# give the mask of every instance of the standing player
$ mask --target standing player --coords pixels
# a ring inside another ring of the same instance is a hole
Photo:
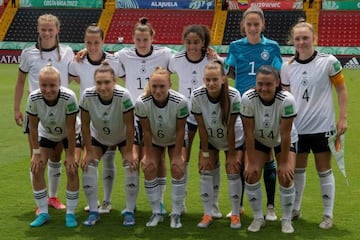
[[[301,215],[301,205],[302,197],[305,185],[307,160],[311,149],[314,155],[316,168],[318,173],[324,208],[323,220],[318,226],[323,229],[330,229],[333,225],[333,212],[335,192],[335,181],[331,166],[331,153],[328,146],[328,138],[332,135],[336,133],[338,137],[346,132],[347,128],[347,92],[341,64],[333,55],[319,53],[314,49],[315,37],[315,32],[312,25],[306,22],[302,22],[295,25],[291,31],[291,40],[295,47],[296,52],[294,58],[285,63],[281,71],[282,84],[291,91],[295,98],[299,110],[298,115],[295,120],[295,125],[299,134],[298,151],[296,163],[295,176],[296,197],[293,212],[293,219],[298,219]],[[332,85],[336,88],[339,108],[338,122],[335,121],[335,113],[332,95]]]
[[[145,188],[153,213],[146,225],[148,227],[157,226],[158,223],[163,221],[163,215],[160,208],[161,196],[161,190],[157,179],[158,171],[164,164],[166,148],[168,149],[171,168],[170,168],[172,179],[172,211],[170,215],[171,221],[170,228],[182,228],[180,217],[183,202],[185,198],[185,179],[184,175],[185,155],[184,143],[186,119],[189,114],[187,101],[185,97],[177,92],[171,89],[170,73],[162,67],[158,67],[150,76],[148,86],[143,94],[138,97],[135,106],[135,112],[140,121],[143,130],[144,150],[144,156],[141,161],[145,179]]]
[[[209,63],[214,56],[207,54],[211,39],[210,35],[210,31],[208,27],[203,25],[189,25],[184,30],[182,34],[183,43],[185,47],[185,50],[175,54],[170,60],[169,69],[172,73],[177,73],[179,81],[178,82],[179,86],[178,91],[190,100],[191,93],[196,88],[201,86],[203,82],[203,75],[206,64]],[[190,159],[192,143],[197,130],[197,123],[193,115],[191,113],[187,120],[187,132],[186,137],[188,137],[186,144],[187,155],[185,165],[185,180],[188,181],[188,166]],[[212,210],[212,217],[221,219],[222,215],[219,209],[218,198],[220,179],[220,162],[216,163],[216,167],[212,173],[213,177],[214,195],[214,202]],[[185,211],[185,202],[184,207],[183,211]]]
[[[265,20],[263,12],[260,8],[255,5],[251,5],[243,14],[240,25],[241,29],[241,34],[245,37],[231,43],[229,47],[229,52],[227,56],[226,63],[229,67],[228,77],[235,79],[235,88],[240,91],[241,95],[249,89],[255,86],[255,78],[257,70],[263,65],[271,65],[280,70],[282,62],[282,60],[278,43],[263,36],[262,32],[265,30]],[[270,151],[269,157],[264,166],[264,179],[267,196],[267,209],[266,220],[273,221],[277,219],[274,208],[274,204],[276,180],[276,168],[272,153]]]
[[[24,119],[20,109],[21,102],[24,90],[25,82],[27,75],[29,84],[28,91],[31,92],[39,88],[38,80],[38,76],[40,69],[50,63],[60,71],[61,86],[68,87],[68,66],[74,57],[74,53],[70,47],[60,44],[59,40],[60,22],[56,16],[49,14],[43,14],[38,19],[37,29],[39,36],[36,44],[27,48],[22,51],[17,80],[15,88],[14,101],[14,117],[16,122],[19,126],[23,126]],[[48,161],[49,196],[48,201],[49,206],[51,206],[57,209],[64,209],[66,208],[57,197],[58,188],[61,176],[61,162],[60,161],[53,162],[54,159]],[[25,133],[29,133],[28,124],[28,120],[25,118]],[[34,148],[29,138],[30,156],[33,155],[32,150]]]
[[[212,220],[211,212],[213,205],[213,197],[214,193],[213,180],[213,172],[219,160],[219,151],[224,149],[226,157],[226,171],[228,179],[229,189],[229,197],[232,205],[231,228],[240,228],[241,225],[239,213],[241,192],[242,185],[240,175],[240,161],[243,156],[243,132],[241,120],[239,115],[240,111],[240,93],[235,89],[228,86],[228,80],[221,62],[218,60],[206,64],[203,80],[205,85],[193,90],[191,98],[191,111],[194,115],[199,127],[200,145],[199,165],[200,179],[200,188],[204,209],[204,214],[201,221],[197,226],[201,228],[206,228],[211,224]]]
[[[103,62],[94,72],[95,86],[86,89],[80,100],[82,132],[86,154],[81,164],[83,171],[83,182],[84,190],[89,206],[90,214],[83,224],[86,226],[94,226],[99,219],[97,200],[98,190],[97,167],[100,159],[110,146],[118,146],[121,153],[125,169],[133,170],[137,168],[138,160],[134,160],[133,151],[132,153],[134,134],[134,107],[129,92],[124,88],[116,84],[116,79],[115,72],[107,62]]]
[[[97,67],[105,60],[109,63],[114,70],[116,77],[122,77],[124,74],[123,70],[118,60],[113,55],[103,51],[104,37],[103,31],[96,25],[92,23],[85,31],[84,42],[87,50],[87,54],[81,62],[74,61],[70,64],[69,71],[70,78],[75,78],[80,85],[80,96],[82,96],[86,88],[95,86],[94,73]],[[116,173],[115,158],[115,146],[112,146],[106,151],[102,157],[104,166],[103,167],[102,177],[104,188],[104,199],[99,209],[99,213],[109,213],[111,209],[111,196]],[[84,210],[89,211],[88,205]],[[133,184],[131,183],[126,183],[126,185]]]
[[[258,232],[265,224],[262,208],[262,192],[260,184],[261,170],[268,157],[270,151],[273,147],[276,156],[278,169],[278,177],[280,185],[280,200],[282,209],[281,228],[283,233],[290,233],[294,232],[291,222],[291,217],[295,194],[294,182],[293,184],[296,155],[297,132],[293,126],[293,121],[296,116],[295,100],[293,96],[287,91],[281,89],[279,75],[278,71],[273,67],[268,65],[264,65],[259,68],[256,77],[256,85],[255,89],[251,89],[243,94],[241,102],[241,113],[245,134],[246,154],[244,175],[245,179],[245,189],[247,193],[250,205],[254,214],[254,220],[247,229],[252,232]]]
[[[75,127],[76,115],[79,110],[75,93],[68,89],[60,86],[60,72],[49,63],[39,71],[39,83],[40,89],[35,90],[29,95],[27,103],[26,112],[29,118],[30,137],[32,144],[31,172],[33,176],[32,183],[34,196],[36,204],[39,209],[39,214],[35,220],[29,224],[32,227],[39,227],[49,221],[47,192],[44,174],[48,160],[55,162],[60,162],[63,149],[65,149],[65,164],[67,175],[67,181],[66,194],[67,204],[66,227],[77,227],[77,222],[75,216],[75,209],[77,205],[79,193],[79,189],[78,166],[75,160]]]
[[[160,66],[166,69],[168,66],[172,53],[169,48],[156,46],[152,45],[155,35],[155,31],[151,24],[149,23],[147,18],[143,17],[136,24],[133,31],[133,39],[135,46],[130,48],[125,48],[115,53],[115,55],[123,66],[125,73],[125,86],[130,92],[134,101],[142,94],[151,74],[155,69],[156,67]],[[139,176],[137,171],[126,171],[126,178],[131,178],[133,182],[137,182],[137,184],[129,185],[125,186],[130,193],[131,198],[127,202],[126,207],[123,211],[124,219],[123,225],[127,226],[131,226],[135,224],[134,211],[136,204]],[[159,170],[157,177],[157,183],[160,187],[161,191],[161,209],[162,215],[166,213],[163,203],[164,194],[166,186],[166,167],[163,165]],[[136,118],[135,123],[136,138],[135,141],[135,148],[140,159],[142,159],[142,147],[143,142],[142,137],[142,131],[140,123]],[[165,165],[165,162],[160,163]]]

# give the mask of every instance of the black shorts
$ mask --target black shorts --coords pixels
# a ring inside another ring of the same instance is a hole
[[[55,142],[46,138],[42,137],[41,136],[39,143],[40,146],[46,148],[50,148],[54,149],[58,144],[62,144],[65,150],[66,149],[68,148],[68,142],[67,138],[64,139],[58,142]]]
[[[219,151],[219,149],[212,145],[213,144],[208,143],[208,149],[210,150],[214,150]],[[245,149],[245,145],[243,144],[235,148],[236,151],[243,151]],[[201,146],[201,142],[200,145],[200,149],[202,149]],[[227,152],[226,150],[225,152]]]
[[[94,138],[92,136],[92,144],[93,146],[100,147],[102,150],[102,154],[104,154],[107,150],[110,147],[108,146],[103,144],[98,141]],[[124,140],[124,141],[118,144],[117,145],[117,146],[119,150],[126,145],[126,140]]]
[[[271,148],[271,147],[266,146],[258,141],[256,139],[255,141],[255,149],[264,153],[269,154],[270,154]],[[296,153],[297,153],[297,143],[295,142],[290,144],[290,151]],[[275,155],[281,152],[281,145],[279,145],[274,147],[274,151]]]
[[[82,136],[82,135],[83,134],[80,133],[76,134],[76,143],[75,147],[78,148],[79,148],[83,147]]]
[[[335,131],[328,131],[330,132],[326,132],[314,134],[299,134],[298,147],[298,153],[310,153],[310,149],[313,153],[330,152],[330,150],[328,144],[328,138],[334,134],[335,134]]]
[[[143,146],[143,130],[142,128],[139,120],[136,120],[135,127],[135,135],[134,144],[136,145]]]
[[[24,134],[29,134],[29,119],[28,114],[25,114],[24,130]]]

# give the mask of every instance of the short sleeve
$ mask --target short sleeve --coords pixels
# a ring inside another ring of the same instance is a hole
[[[241,99],[240,112],[241,115],[245,117],[254,117],[254,107],[251,100],[249,99],[248,95],[249,91],[245,92]]]
[[[38,114],[37,107],[36,103],[32,100],[32,94],[30,94],[27,99],[26,109],[26,113],[30,115],[37,116]]]
[[[135,106],[135,115],[140,118],[146,118],[148,117],[146,111],[145,105],[142,98],[143,95],[141,95],[136,99]]]
[[[184,99],[180,102],[179,106],[177,116],[178,119],[182,119],[188,117],[189,115],[189,109],[187,101]]]
[[[287,95],[286,99],[284,100],[283,105],[282,117],[285,118],[295,117],[297,114],[297,112],[295,100],[292,94],[291,93],[286,91]]]
[[[70,96],[71,96],[67,101],[66,109],[66,113],[67,115],[71,115],[79,112],[79,107],[76,96],[73,92]]]

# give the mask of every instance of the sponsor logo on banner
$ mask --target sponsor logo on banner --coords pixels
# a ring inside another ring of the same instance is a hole
[[[116,7],[119,8],[135,8],[146,9],[150,8],[154,9],[197,9],[210,10],[214,9],[214,0],[162,0],[158,1],[140,0],[117,0],[116,3]]]
[[[343,66],[344,69],[358,69],[360,68],[360,64],[358,59],[355,57],[352,58],[346,62]]]
[[[250,5],[256,5],[263,9],[271,9],[275,10],[276,9],[280,10],[291,9],[302,9],[303,7],[303,0],[291,0],[287,1],[279,0],[230,0],[228,3],[229,6],[229,10],[243,10],[247,9]]]

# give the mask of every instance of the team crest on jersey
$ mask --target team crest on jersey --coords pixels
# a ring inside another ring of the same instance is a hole
[[[163,118],[160,114],[158,117],[158,128],[161,128],[163,124]]]
[[[261,54],[261,59],[266,60],[268,60],[270,56],[268,49],[267,51],[265,48]]]
[[[48,117],[49,118],[49,122],[51,125],[55,125],[56,123],[56,121],[53,113],[50,113]]]
[[[103,120],[104,124],[108,124],[109,122],[109,114],[106,112],[104,112],[103,116]]]
[[[269,128],[270,126],[270,116],[267,112],[264,116],[263,127],[265,128]]]
[[[308,76],[306,71],[305,70],[302,74],[302,76],[301,85],[305,87],[308,85]]]
[[[146,62],[147,61],[143,60],[140,67],[140,73],[142,74],[146,74],[147,70],[146,72]]]
[[[217,123],[217,112],[215,111],[213,111],[212,114],[211,124],[214,125],[218,124]]]
[[[198,80],[197,79],[197,72],[194,70],[192,73],[192,78],[191,82],[193,85],[197,85]]]

